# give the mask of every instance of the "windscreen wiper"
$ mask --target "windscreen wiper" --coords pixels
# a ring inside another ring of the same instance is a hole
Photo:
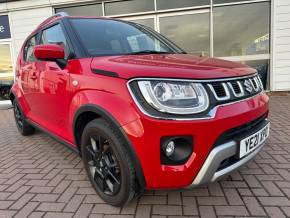
[[[164,51],[149,50],[140,50],[142,51],[128,53],[129,55],[133,55],[146,54],[167,54],[172,53],[174,52]]]

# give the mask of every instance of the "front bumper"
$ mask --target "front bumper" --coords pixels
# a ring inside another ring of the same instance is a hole
[[[209,183],[214,182],[223,177],[229,174],[233,171],[236,170],[246,164],[254,158],[259,152],[265,144],[265,142],[261,145],[251,153],[242,159],[220,170],[218,169],[220,165],[224,160],[233,156],[237,154],[238,148],[238,144],[234,141],[230,141],[230,142],[220,145],[213,149],[210,153],[198,174],[192,183],[189,187],[190,188],[202,185],[205,185]]]
[[[146,182],[146,189],[164,189],[181,188],[204,184],[214,181],[219,178],[244,164],[254,157],[262,147],[257,148],[252,154],[237,162],[230,167],[218,170],[222,158],[237,152],[237,141],[232,135],[231,129],[237,131],[240,126],[247,125],[261,117],[266,118],[268,114],[268,96],[263,93],[252,98],[239,102],[218,107],[214,118],[206,120],[190,120],[186,121],[160,120],[151,118],[146,116],[139,111],[140,118],[133,121],[122,126],[134,148],[141,164]],[[163,136],[179,136],[191,136],[194,142],[193,149],[193,153],[185,164],[176,166],[162,165],[160,159],[160,141]],[[250,130],[247,130],[238,135],[244,138],[245,134],[249,134]],[[227,137],[223,135],[228,132]],[[137,113],[139,108],[136,108]],[[216,156],[213,158],[209,157]]]

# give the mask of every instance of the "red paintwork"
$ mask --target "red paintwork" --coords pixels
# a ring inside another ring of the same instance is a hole
[[[155,54],[151,55],[143,55],[135,56],[137,55],[117,56],[95,57],[92,63],[92,68],[94,68],[116,72],[116,68],[120,77],[127,79],[134,77],[161,77],[199,79],[221,78],[228,77],[243,76],[255,73],[255,71],[247,66],[241,64],[223,60],[204,57],[202,58],[193,55],[183,54]]]
[[[52,44],[48,44],[46,45],[37,45],[35,46],[33,51],[36,58],[42,60],[46,60],[63,59],[65,56],[65,52],[63,47],[58,45]]]
[[[220,134],[229,129],[246,123],[268,112],[268,97],[264,94],[236,103],[218,107],[215,119],[190,121],[168,121],[149,118],[138,109],[126,87],[128,79],[135,77],[156,77],[179,78],[202,79],[241,76],[253,73],[252,69],[247,66],[217,59],[203,58],[198,58],[191,55],[156,55],[122,56],[100,57],[69,60],[66,67],[62,70],[56,63],[47,61],[27,62],[23,61],[23,48],[17,61],[16,82],[12,88],[26,117],[73,146],[76,147],[73,134],[73,122],[76,112],[82,105],[89,104],[97,105],[105,110],[117,120],[133,145],[141,164],[145,176],[147,188],[177,188],[189,185],[197,174],[204,162],[214,142]],[[188,162],[182,166],[161,166],[160,161],[160,137],[171,135],[192,135],[194,142],[194,152]],[[108,77],[92,73],[91,68],[95,68],[117,72],[121,78]],[[73,80],[79,81],[77,86],[72,85]]]

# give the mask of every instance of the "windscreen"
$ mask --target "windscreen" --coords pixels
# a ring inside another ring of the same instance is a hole
[[[148,54],[171,53],[180,53],[183,51],[180,49],[171,42],[156,32],[141,25],[129,22],[107,19],[73,18],[71,20],[72,25],[88,53],[93,56],[115,55],[132,54]]]

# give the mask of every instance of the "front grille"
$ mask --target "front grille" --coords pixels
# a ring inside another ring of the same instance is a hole
[[[230,97],[230,95],[225,83],[223,82],[217,82],[209,84],[208,85],[210,88],[216,99],[221,101],[224,100],[228,100]]]
[[[257,94],[263,90],[263,87],[261,82],[258,76],[257,75],[239,79],[235,80],[230,78],[227,82],[226,80],[212,82],[207,84],[210,90],[218,102],[225,101],[232,101],[253,96]]]
[[[242,92],[240,87],[238,83],[238,81],[235,81],[231,83],[232,86],[235,94],[241,94],[241,92]]]
[[[226,96],[226,93],[224,87],[223,88],[222,84],[216,84],[212,85],[215,92],[218,97],[222,97]]]

